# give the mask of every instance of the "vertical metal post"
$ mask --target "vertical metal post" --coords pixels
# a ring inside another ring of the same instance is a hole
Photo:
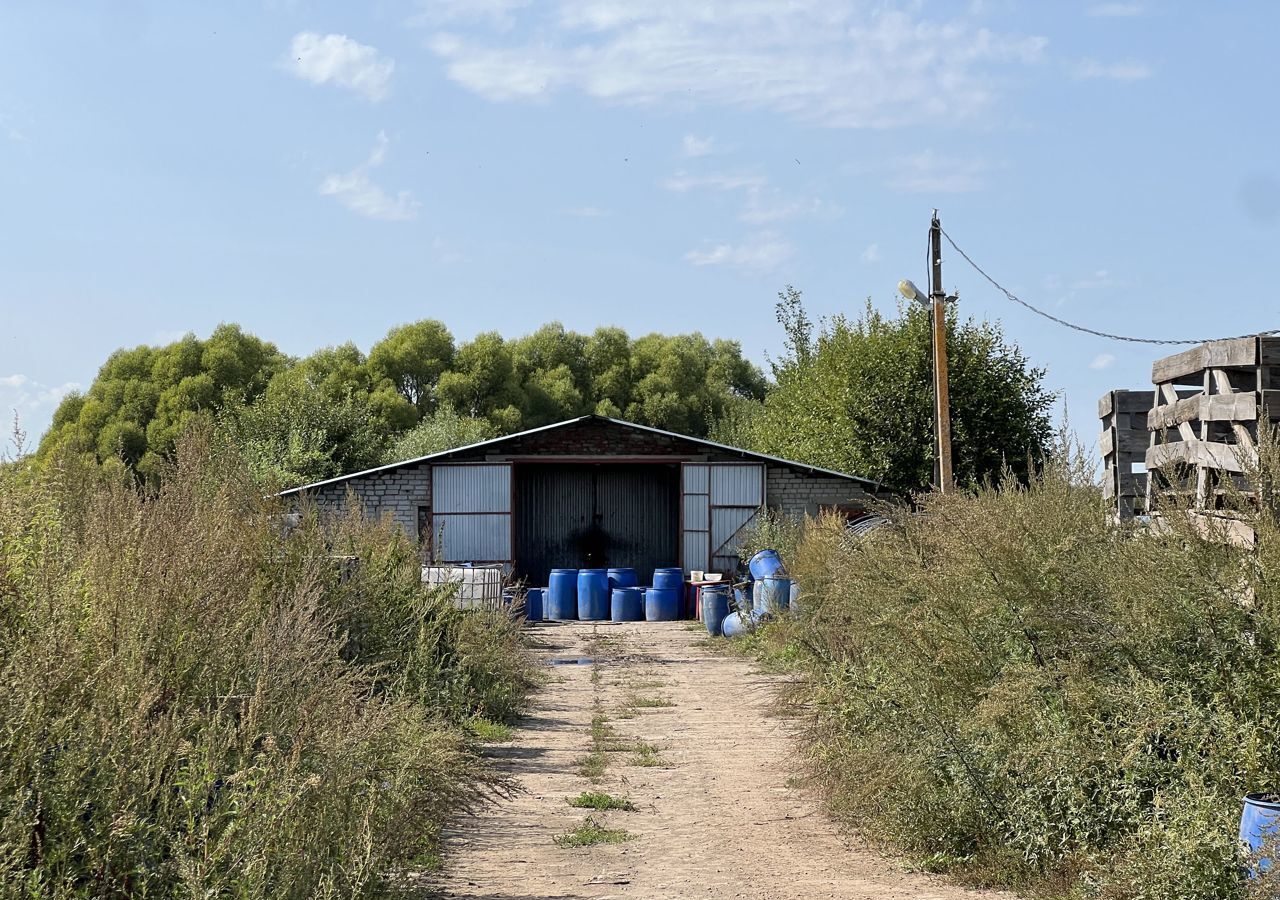
[[[935,208],[933,214],[930,231],[931,289],[934,367],[936,441],[938,460],[939,490],[944,493],[951,492],[953,486],[947,352],[946,347],[946,296],[942,281],[941,236],[941,225]]]

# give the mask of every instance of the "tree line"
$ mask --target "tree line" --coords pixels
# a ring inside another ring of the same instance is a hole
[[[221,325],[205,340],[190,334],[171,344],[119,350],[110,356],[87,391],[66,396],[38,450],[45,458],[59,449],[90,456],[103,465],[127,467],[147,479],[157,479],[183,431],[196,419],[212,417],[224,437],[235,442],[258,477],[273,484],[294,485],[593,413],[702,437],[734,402],[762,400],[767,386],[762,370],[744,358],[738,341],[706,339],[702,334],[629,336],[622,328],[603,327],[586,336],[554,322],[515,340],[488,331],[460,344],[442,322],[425,320],[395,327],[366,354],[352,343],[323,348],[301,359],[288,356],[271,343],[230,324]]]
[[[787,286],[776,305],[783,350],[770,360],[770,377],[743,356],[740,342],[694,334],[631,336],[621,328],[603,327],[584,335],[553,322],[514,340],[488,331],[460,344],[442,321],[428,319],[395,327],[366,354],[349,341],[297,359],[235,325],[221,325],[204,341],[191,334],[166,346],[122,349],[110,356],[87,391],[64,398],[39,449],[41,457],[65,449],[154,481],[172,456],[177,439],[194,420],[211,418],[262,483],[289,487],[460,446],[594,412],[866,477],[905,493],[930,486],[934,462],[929,313],[923,307],[903,306],[890,316],[867,305],[861,316],[812,322],[798,290]],[[1023,481],[1044,457],[1051,435],[1049,413],[1054,397],[1044,388],[1044,377],[992,322],[961,321],[953,312],[947,324],[951,365],[953,442],[957,483],[970,486],[1001,479],[1008,470]]]

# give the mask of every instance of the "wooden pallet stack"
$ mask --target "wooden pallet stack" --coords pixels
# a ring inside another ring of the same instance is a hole
[[[1145,513],[1147,476],[1144,470],[1135,472],[1135,467],[1143,467],[1150,440],[1147,428],[1147,417],[1153,405],[1153,391],[1112,390],[1102,396],[1098,404],[1098,414],[1102,424],[1100,447],[1104,463],[1103,489],[1113,518],[1123,521]]]
[[[1255,336],[1211,342],[1154,362],[1152,379],[1156,387],[1147,421],[1150,442],[1144,458],[1148,474],[1146,508],[1157,515],[1161,506],[1189,507],[1206,528],[1219,528],[1230,540],[1252,543],[1252,531],[1234,515],[1251,497],[1247,474],[1256,463],[1259,422],[1275,425],[1280,419],[1280,337]]]

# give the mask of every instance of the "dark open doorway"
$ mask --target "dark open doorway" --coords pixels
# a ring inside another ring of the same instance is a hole
[[[678,464],[531,463],[514,466],[515,571],[532,585],[545,585],[551,568],[600,568],[626,566],[637,568],[642,585],[648,582],[654,568],[678,565],[680,473]]]

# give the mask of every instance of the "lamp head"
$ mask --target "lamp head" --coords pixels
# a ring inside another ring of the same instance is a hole
[[[902,296],[910,301],[922,302],[923,303],[927,301],[928,297],[914,285],[912,281],[905,279],[899,282],[898,291]]]

